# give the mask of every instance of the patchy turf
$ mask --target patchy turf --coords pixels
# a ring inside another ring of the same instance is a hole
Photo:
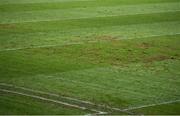
[[[30,1],[26,0],[1,0],[0,5],[0,90],[7,89],[6,92],[0,91],[0,114],[94,114],[94,111],[87,109],[90,108],[110,114],[179,114],[179,102],[136,109],[130,109],[133,107],[139,107],[164,102],[180,100],[180,76],[179,72],[180,66],[180,25],[179,18],[180,4],[178,0],[107,0],[103,1],[99,0],[54,0],[50,1],[34,0]],[[38,99],[38,97],[44,97],[49,99],[63,101],[75,105],[86,107],[87,110],[69,107],[68,106]],[[58,95],[60,97],[37,93],[29,92],[28,89],[42,91]],[[3,83],[15,85],[9,88],[1,85]],[[25,87],[26,90],[14,88],[16,86],[21,87]],[[18,94],[18,92],[30,95],[29,97]],[[77,99],[88,103],[83,103],[72,99]],[[71,99],[62,99],[62,97],[70,97]],[[9,94],[7,91],[17,91]],[[33,99],[32,95],[38,95]],[[122,112],[128,109],[127,112]]]

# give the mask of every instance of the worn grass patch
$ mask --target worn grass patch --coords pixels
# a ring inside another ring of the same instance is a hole
[[[179,71],[180,67],[180,0],[84,0],[0,0],[0,83],[10,84],[35,90],[58,94],[58,95],[91,102],[96,105],[95,110],[102,110],[108,114],[171,114],[179,114],[179,102],[171,104],[162,105],[132,110],[126,110],[130,112],[121,112],[119,111],[156,103],[162,103],[168,101],[179,101],[180,97],[180,75]],[[0,93],[0,114],[25,114],[23,115],[34,114],[95,114],[85,110],[81,110],[67,107],[54,103],[44,102],[34,99],[16,95],[8,94],[5,91]],[[70,103],[76,103],[72,99]],[[19,89],[20,92],[27,92]],[[32,91],[28,94],[35,94]],[[0,91],[4,87],[0,86]],[[11,90],[17,90],[12,87]],[[44,94],[43,97],[49,97]],[[61,98],[55,97],[59,100]]]

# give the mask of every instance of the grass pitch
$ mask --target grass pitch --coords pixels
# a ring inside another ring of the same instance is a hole
[[[180,45],[180,4],[179,0],[50,0],[1,0],[0,3],[0,114],[180,114],[179,110],[180,106]]]

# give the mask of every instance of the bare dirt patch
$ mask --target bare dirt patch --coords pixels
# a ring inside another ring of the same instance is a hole
[[[96,36],[95,39],[98,40],[108,40],[112,41],[117,40],[117,37],[115,37],[107,35],[103,35],[99,36]]]
[[[170,56],[160,55],[155,55],[157,56],[152,56],[145,59],[145,61],[146,63],[156,61],[163,61],[164,60],[171,59],[171,57]]]
[[[151,47],[152,46],[148,43],[144,42],[140,44],[139,43],[138,48],[144,49],[147,49]]]
[[[11,24],[0,24],[0,29],[12,29],[16,27],[15,25]]]

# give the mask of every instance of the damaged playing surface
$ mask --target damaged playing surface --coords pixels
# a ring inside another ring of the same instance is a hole
[[[180,67],[179,55],[180,51],[180,2],[176,0],[116,0],[54,0],[50,1],[44,0],[1,0],[0,3],[0,114],[180,114],[179,110],[180,106],[179,102],[180,98],[180,75],[179,71]]]

